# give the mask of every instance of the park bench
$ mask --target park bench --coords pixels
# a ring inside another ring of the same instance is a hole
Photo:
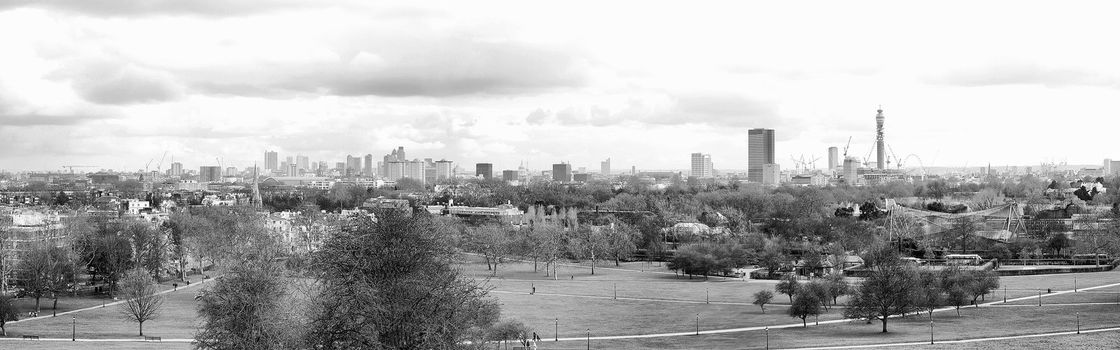
[[[39,340],[39,336],[35,335],[23,335],[22,338],[24,339],[35,340]]]
[[[162,342],[161,337],[155,336],[145,336],[145,341],[155,341]]]

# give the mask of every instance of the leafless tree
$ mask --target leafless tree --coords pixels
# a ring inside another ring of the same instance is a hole
[[[155,282],[146,271],[139,269],[135,269],[128,272],[119,283],[121,295],[125,298],[125,302],[122,304],[121,311],[127,319],[139,323],[139,334],[143,337],[143,323],[157,318],[164,301],[163,295],[157,294],[158,290]]]

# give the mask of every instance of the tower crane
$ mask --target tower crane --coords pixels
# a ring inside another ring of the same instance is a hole
[[[811,167],[811,170],[816,170],[815,162],[818,160],[820,160],[820,157],[818,156],[813,156],[808,162]]]
[[[162,170],[162,164],[167,155],[168,152],[166,150],[161,157],[160,161],[157,164],[157,173],[161,172]]]
[[[848,151],[852,137],[851,135],[844,148],[844,150],[843,157],[846,159],[848,155]]]

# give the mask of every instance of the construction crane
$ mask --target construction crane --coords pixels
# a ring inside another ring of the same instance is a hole
[[[806,163],[810,164],[812,170],[816,170],[816,167],[815,162],[821,158],[818,156],[815,157],[813,157]]]
[[[157,164],[157,173],[161,172],[162,170],[162,164],[167,155],[168,152],[166,150],[161,157],[160,161]]]
[[[848,151],[852,137],[851,135],[844,148],[844,150],[843,157],[846,159],[848,155]]]
[[[73,174],[74,172],[74,168],[94,168],[99,166],[93,165],[95,166],[85,165],[63,165],[62,168],[69,168],[70,173]]]
[[[902,165],[902,159],[901,161],[893,151],[893,147],[892,147],[888,144],[887,146],[892,158],[893,158],[896,164],[896,168],[901,169]],[[887,166],[891,163],[890,159],[887,160]]]

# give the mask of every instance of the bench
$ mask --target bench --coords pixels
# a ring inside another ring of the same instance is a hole
[[[35,340],[39,340],[39,336],[35,335],[23,335],[22,338],[24,339]]]
[[[155,336],[145,336],[145,341],[155,341],[162,342],[161,337]]]

